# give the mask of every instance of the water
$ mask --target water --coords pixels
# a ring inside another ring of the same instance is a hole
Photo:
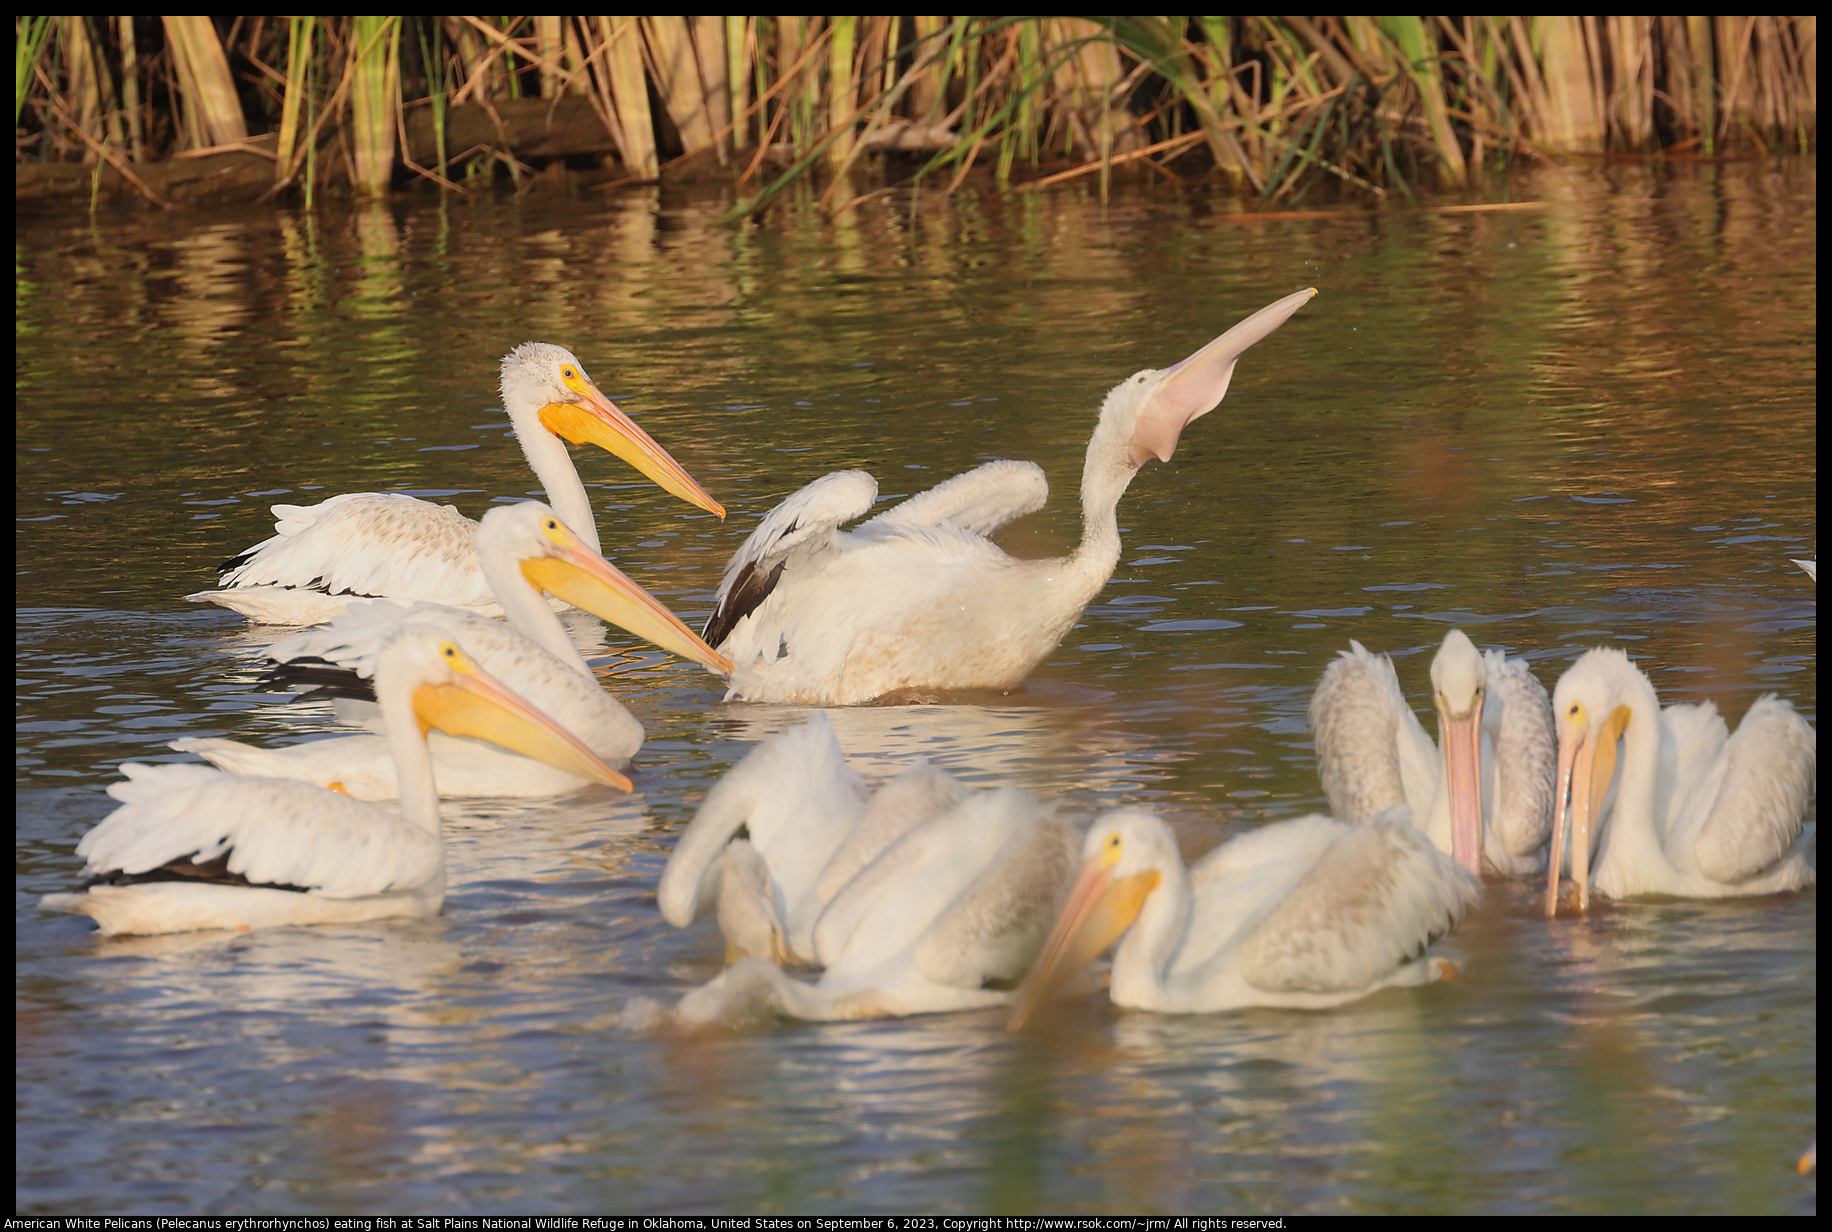
[[[210,585],[216,562],[268,534],[267,504],[384,487],[482,509],[535,493],[494,394],[497,357],[528,337],[562,342],[732,513],[724,525],[666,496],[606,455],[575,450],[613,560],[697,625],[726,558],[765,510],[813,476],[856,465],[899,497],[998,455],[1039,461],[1053,500],[1001,540],[1020,557],[1065,552],[1079,532],[1074,490],[1095,408],[1115,380],[1182,357],[1256,307],[1309,284],[1322,294],[1242,362],[1225,405],[1187,431],[1173,462],[1141,473],[1120,508],[1126,552],[1112,581],[1024,693],[990,704],[833,711],[841,742],[874,778],[923,753],[975,783],[1014,781],[1085,811],[1138,803],[1170,819],[1189,857],[1254,826],[1323,806],[1302,712],[1323,664],[1352,637],[1393,655],[1410,699],[1428,709],[1427,658],[1450,623],[1532,660],[1546,685],[1588,645],[1626,645],[1668,701],[1713,699],[1732,720],[1770,689],[1816,718],[1815,591],[1787,558],[1815,555],[1816,176],[1814,162],[1549,171],[1517,187],[1546,210],[1495,214],[1392,213],[1238,225],[1206,198],[1143,190],[1103,208],[1083,194],[881,202],[828,227],[786,212],[739,232],[715,227],[718,200],[631,195],[406,205],[318,221],[268,213],[20,219],[16,261],[19,528],[16,1207],[62,1213],[1099,1211],[1814,1212],[1816,1187],[1791,1167],[1816,1133],[1816,897],[1618,904],[1547,927],[1527,883],[1491,883],[1484,907],[1442,946],[1467,982],[1387,992],[1340,1010],[1166,1017],[1081,1005],[1040,1035],[1007,1038],[997,1011],[694,1038],[655,1028],[651,1012],[717,972],[723,948],[711,929],[670,930],[653,903],[660,866],[708,786],[755,741],[801,719],[800,708],[725,704],[712,677],[611,634],[594,661],[650,732],[632,793],[446,807],[451,892],[437,920],[108,941],[36,902],[77,879],[76,838],[109,811],[121,760],[160,760],[181,733],[283,743],[327,724],[250,686],[267,634],[177,596]]]

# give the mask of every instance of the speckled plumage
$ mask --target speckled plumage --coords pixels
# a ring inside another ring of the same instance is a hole
[[[1318,772],[1335,819],[1354,824],[1385,815],[1420,827],[1442,851],[1451,851],[1451,809],[1445,755],[1424,729],[1405,698],[1390,660],[1354,641],[1329,664],[1312,697],[1307,715],[1316,741]],[[1480,760],[1481,854],[1487,868],[1501,874],[1531,873],[1544,867],[1552,819],[1552,784],[1556,754],[1549,697],[1522,659],[1507,660],[1497,649],[1480,654],[1459,629],[1447,632],[1431,666],[1441,732],[1447,726],[1450,706],[1465,714],[1471,705],[1480,704]]]
[[[1012,1025],[1032,1015],[1054,981],[1068,974],[1066,965],[1084,956],[1075,938],[1086,927],[1122,930],[1111,973],[1111,997],[1117,1005],[1166,1012],[1209,1012],[1252,1006],[1323,1008],[1352,1001],[1382,988],[1432,982],[1442,974],[1438,962],[1420,959],[1425,946],[1455,923],[1479,898],[1480,883],[1409,827],[1380,821],[1351,826],[1319,815],[1269,825],[1222,845],[1186,871],[1169,827],[1151,813],[1128,809],[1109,814],[1092,825],[1082,848],[1082,876],[1039,961]],[[1135,887],[1131,907],[1103,917],[1101,903],[1123,900],[1126,887]],[[1085,948],[1097,952],[1107,932],[1088,939]]]

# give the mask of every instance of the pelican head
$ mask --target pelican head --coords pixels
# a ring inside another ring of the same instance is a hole
[[[1135,808],[1110,813],[1092,825],[1083,843],[1081,871],[1021,991],[1006,1030],[1018,1032],[1043,1000],[1130,929],[1167,869],[1181,868],[1181,857],[1169,828],[1153,814]]]
[[[575,444],[592,443],[622,458],[669,493],[723,518],[726,511],[676,461],[601,392],[575,356],[567,349],[550,343],[526,342],[509,352],[502,360],[501,387],[505,407],[521,433],[531,432],[536,423],[554,436]]]
[[[1115,409],[1117,418],[1131,420],[1127,456],[1134,470],[1153,458],[1169,462],[1186,425],[1217,407],[1226,393],[1236,362],[1246,350],[1272,333],[1318,292],[1313,287],[1288,296],[1256,312],[1186,358],[1163,369],[1139,371],[1111,391],[1102,418]]]
[[[1565,802],[1569,795],[1572,879],[1577,888],[1580,910],[1588,907],[1588,879],[1593,830],[1615,771],[1619,738],[1629,729],[1637,708],[1647,711],[1644,721],[1656,721],[1659,706],[1650,682],[1619,648],[1597,648],[1585,653],[1559,678],[1552,697],[1558,744],[1558,759],[1555,782],[1555,821],[1550,850],[1546,914],[1554,916],[1566,819]]]
[[[494,507],[483,516],[475,538],[487,574],[501,560],[516,560],[526,582],[626,630],[674,654],[702,664],[723,675],[731,674],[731,662],[708,646],[663,605],[575,535],[549,506],[533,501]]]
[[[409,624],[393,637],[377,665],[375,683],[378,699],[407,696],[422,734],[434,726],[450,735],[482,738],[589,780],[628,791],[633,788],[628,779],[607,767],[590,749],[558,723],[489,674],[483,671],[446,631],[430,625]]]
[[[1081,494],[1085,511],[1112,510],[1137,471],[1150,459],[1171,460],[1184,427],[1220,404],[1240,354],[1278,328],[1317,291],[1311,287],[1265,307],[1181,361],[1166,368],[1140,370],[1109,390],[1086,455]]]
[[[1440,741],[1450,793],[1452,858],[1472,874],[1480,875],[1481,813],[1480,786],[1480,729],[1486,681],[1485,661],[1470,639],[1460,629],[1450,629],[1432,663],[1430,672],[1439,719]]]

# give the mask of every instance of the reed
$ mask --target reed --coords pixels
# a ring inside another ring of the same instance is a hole
[[[202,148],[240,141],[248,135],[243,110],[222,44],[208,16],[167,16],[161,18],[178,80],[178,90],[182,100],[183,128],[189,148]]]
[[[444,145],[448,117],[460,106],[496,110],[524,99],[586,101],[615,145],[623,179],[652,180],[685,155],[698,167],[728,167],[741,194],[734,218],[757,211],[809,176],[831,181],[818,200],[832,214],[899,182],[958,190],[982,167],[995,188],[1011,191],[1097,175],[1104,194],[1114,175],[1140,173],[1183,183],[1211,176],[1270,202],[1296,202],[1325,182],[1351,194],[1414,196],[1417,185],[1473,193],[1520,157],[1717,155],[1811,150],[1816,136],[1816,16],[1327,17],[555,16],[499,17],[93,18],[16,16],[16,160],[148,165],[197,149],[247,148],[249,131],[271,131],[275,191],[312,193],[341,177],[359,194],[387,193],[398,166],[449,190],[448,165],[479,183],[504,172],[520,187],[530,166],[509,142],[476,140],[454,156]],[[439,143],[433,167],[419,167],[396,139],[413,107],[429,107]],[[831,184],[862,174],[878,187],[860,196]]]
[[[354,182],[360,193],[371,196],[385,196],[393,173],[398,95],[400,17],[355,16],[353,28],[354,79],[351,87]]]
[[[659,171],[658,150],[642,61],[641,34],[637,16],[601,17],[597,19],[606,70],[606,91],[616,126],[611,130],[622,152],[624,164],[640,178],[653,179]]]

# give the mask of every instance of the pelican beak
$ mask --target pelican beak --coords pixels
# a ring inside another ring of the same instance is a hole
[[[1624,705],[1616,708],[1598,730],[1594,730],[1577,753],[1572,775],[1572,854],[1573,878],[1578,888],[1580,912],[1588,909],[1589,865],[1595,839],[1595,828],[1602,803],[1613,777],[1617,755],[1617,742],[1628,722],[1631,711]]]
[[[1115,879],[1105,861],[1097,857],[1086,862],[1030,974],[1021,989],[1006,1028],[1012,1034],[1022,1029],[1042,1002],[1097,955],[1104,951],[1132,925],[1150,892],[1159,884],[1160,874],[1156,869]]]
[[[732,663],[710,647],[668,610],[664,605],[581,541],[556,520],[544,532],[559,554],[523,559],[521,572],[532,585],[597,616],[673,654],[699,663],[724,676],[730,676]]]
[[[1167,462],[1172,458],[1181,434],[1188,424],[1218,406],[1225,394],[1237,360],[1248,349],[1275,331],[1318,292],[1310,287],[1262,308],[1187,358],[1158,372],[1158,383],[1138,417],[1129,446],[1129,456],[1135,468],[1154,458]]]
[[[1556,918],[1557,896],[1563,853],[1568,835],[1567,802],[1578,748],[1584,743],[1586,730],[1580,717],[1576,722],[1560,725],[1555,786],[1554,824],[1548,851],[1548,877],[1544,912],[1548,919]],[[1572,868],[1575,876],[1575,854]]]
[[[1618,740],[1627,727],[1632,713],[1627,705],[1618,706],[1601,724],[1580,721],[1561,733],[1555,785],[1555,824],[1550,851],[1546,911],[1549,918],[1556,914],[1559,865],[1564,836],[1564,800],[1569,792],[1571,878],[1577,890],[1579,911],[1588,910],[1589,868],[1596,818],[1614,775]]]
[[[1451,802],[1451,854],[1454,861],[1473,874],[1480,876],[1481,863],[1480,730],[1481,703],[1479,697],[1466,716],[1453,717],[1441,703],[1439,713]]]
[[[595,444],[623,459],[668,492],[723,519],[726,511],[663,449],[589,380],[581,375],[568,379],[568,384],[579,396],[579,402],[550,402],[540,410],[539,420],[550,432],[574,444]]]
[[[573,734],[480,668],[460,651],[446,656],[454,672],[449,682],[423,684],[413,692],[413,705],[423,733],[432,726],[451,735],[481,738],[591,781],[629,792],[634,788],[629,779],[611,769]]]

